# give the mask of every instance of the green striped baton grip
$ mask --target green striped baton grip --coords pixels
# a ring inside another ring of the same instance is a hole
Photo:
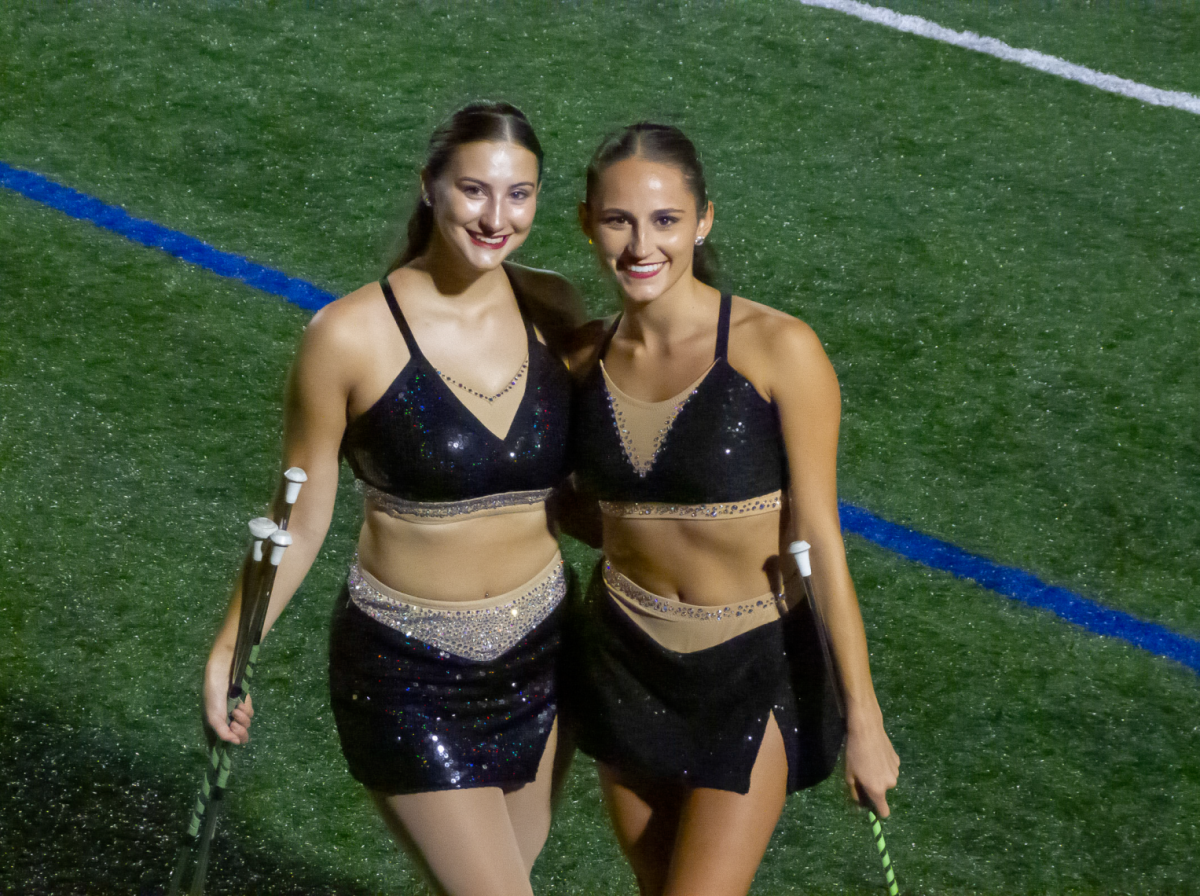
[[[824,626],[819,607],[816,602],[811,579],[812,572],[809,554],[811,547],[806,541],[793,541],[788,548],[796,563],[819,630],[821,644],[827,666],[833,678],[838,701],[839,712],[845,717],[844,704],[840,689],[840,683],[827,642],[828,636]],[[890,857],[884,838],[882,824],[872,808],[868,805],[868,819],[882,863],[887,889],[889,896],[898,896],[898,886]]]
[[[868,816],[877,849],[880,856],[885,876],[886,883],[889,896],[898,896],[899,890],[884,836],[881,822],[872,809],[868,809]]]

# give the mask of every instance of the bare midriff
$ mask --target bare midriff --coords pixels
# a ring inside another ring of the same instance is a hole
[[[606,557],[615,568],[648,592],[698,606],[718,606],[750,599],[769,591],[779,593],[782,514],[779,510],[743,518],[685,520],[656,518],[646,519],[605,516],[603,535]]]
[[[434,601],[472,601],[518,589],[541,571],[558,550],[558,542],[550,530],[544,503],[496,515],[470,516],[431,523],[403,520],[368,506],[358,543],[359,561],[363,569],[394,590]]]

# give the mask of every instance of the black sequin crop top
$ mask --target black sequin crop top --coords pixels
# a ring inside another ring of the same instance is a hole
[[[501,495],[516,495],[517,503],[536,504],[565,477],[570,398],[569,376],[563,364],[537,338],[519,292],[514,288],[524,321],[529,350],[526,388],[506,437],[501,439],[484,426],[458,398],[421,351],[385,277],[380,283],[389,307],[410,351],[410,359],[384,394],[373,406],[346,426],[340,450],[369,495],[402,507],[434,502],[446,508],[431,515],[447,517],[484,508],[478,499]]]
[[[673,418],[655,440],[656,450],[648,468],[643,461],[640,473],[620,431],[619,413],[599,362],[577,386],[572,403],[572,462],[581,489],[598,497],[603,512],[620,516],[661,516],[675,518],[713,518],[778,510],[781,491],[787,483],[786,457],[776,407],[762,398],[751,383],[727,362],[731,294],[723,294],[721,299],[714,365],[689,393],[682,393]],[[600,351],[601,361],[617,328],[614,323]]]

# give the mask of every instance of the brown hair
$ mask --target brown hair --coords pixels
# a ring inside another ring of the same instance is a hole
[[[423,173],[428,182],[435,181],[446,168],[457,148],[468,143],[488,141],[516,143],[532,152],[537,157],[539,182],[542,174],[543,151],[531,125],[525,115],[510,103],[479,101],[463,106],[438,126],[431,136]],[[390,273],[423,254],[428,246],[434,227],[433,209],[419,195],[408,222],[406,243],[386,271]]]
[[[637,156],[677,168],[683,175],[685,183],[695,198],[698,214],[703,215],[708,203],[703,168],[694,144],[678,127],[643,121],[628,126],[605,137],[592,157],[586,172],[586,204],[591,205],[602,173],[613,164]],[[706,242],[694,250],[693,273],[696,278],[709,285],[714,285],[719,275],[716,254],[711,244]]]

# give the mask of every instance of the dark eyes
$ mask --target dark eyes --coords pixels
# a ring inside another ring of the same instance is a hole
[[[654,225],[660,227],[671,227],[679,222],[679,217],[672,215],[660,215],[652,218],[651,220]],[[601,219],[602,224],[611,226],[628,225],[633,223],[626,215],[611,215]]]
[[[462,191],[466,196],[474,198],[486,196],[486,192],[482,187],[472,184],[462,186]],[[526,200],[531,196],[530,191],[523,189],[520,189],[510,192],[509,197],[514,201],[521,202]]]

